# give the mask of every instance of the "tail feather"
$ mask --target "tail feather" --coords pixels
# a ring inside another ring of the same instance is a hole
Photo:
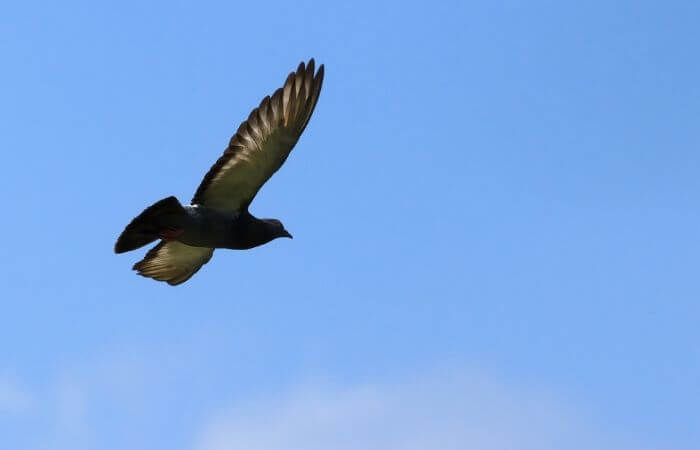
[[[178,217],[182,217],[186,212],[176,197],[170,196],[155,203],[147,208],[129,223],[119,237],[115,245],[115,253],[122,253],[134,250],[152,242],[160,237],[160,233],[166,228],[176,224]]]

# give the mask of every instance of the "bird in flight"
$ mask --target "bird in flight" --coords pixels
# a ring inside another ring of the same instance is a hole
[[[240,249],[251,249],[281,237],[292,237],[278,219],[259,219],[250,214],[248,208],[260,188],[283,164],[307,125],[317,103],[324,76],[324,65],[315,70],[315,64],[312,58],[307,64],[300,63],[296,71],[289,74],[283,86],[262,100],[260,104],[239,127],[222,155],[204,177],[189,205],[184,206],[173,196],[160,200],[147,208],[127,225],[115,244],[115,253],[122,253],[137,249],[160,238],[159,243],[147,252],[146,256],[132,267],[140,275],[175,285],[185,282],[210,260],[215,248]]]

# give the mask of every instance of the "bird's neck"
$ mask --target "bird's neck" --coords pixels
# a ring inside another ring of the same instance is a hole
[[[246,211],[239,216],[233,223],[233,228],[229,248],[236,249],[250,249],[267,243],[275,238],[274,230],[271,225],[264,221],[255,217]]]

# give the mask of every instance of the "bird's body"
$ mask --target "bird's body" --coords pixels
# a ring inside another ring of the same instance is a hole
[[[265,244],[276,237],[276,227],[271,225],[265,220],[256,218],[246,211],[223,211],[202,206],[190,205],[184,207],[185,213],[180,219],[178,229],[182,231],[177,235],[176,239],[184,244],[197,247],[226,248],[226,249],[243,250],[250,249]]]
[[[190,204],[183,206],[176,198],[171,196],[154,203],[133,220],[120,235],[115,246],[115,253],[131,251],[156,240],[162,239],[134,268],[141,275],[176,285],[187,280],[209,261],[215,248],[244,250],[259,246],[279,237],[291,237],[280,221],[275,219],[259,219],[250,214],[248,208],[259,189],[283,164],[305,128],[316,105],[323,81],[323,64],[315,74],[312,58],[307,65],[301,63],[296,72],[290,73],[284,85],[271,96],[265,97],[260,104],[240,126],[224,153],[205,176]]]

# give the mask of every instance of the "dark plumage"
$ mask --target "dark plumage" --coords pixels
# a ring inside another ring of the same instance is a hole
[[[215,248],[248,249],[259,246],[279,237],[292,237],[278,219],[257,219],[249,213],[248,207],[263,184],[281,167],[307,125],[316,105],[322,85],[324,73],[323,65],[315,72],[313,58],[306,64],[300,63],[296,72],[290,73],[282,88],[276,90],[272,96],[265,97],[260,104],[239,127],[223,154],[205,176],[189,205],[184,206],[174,197],[168,197],[153,204],[128,224],[115,243],[115,253],[122,253],[136,249],[156,240],[161,239],[133,268],[141,275],[176,285],[185,282],[210,260]]]

